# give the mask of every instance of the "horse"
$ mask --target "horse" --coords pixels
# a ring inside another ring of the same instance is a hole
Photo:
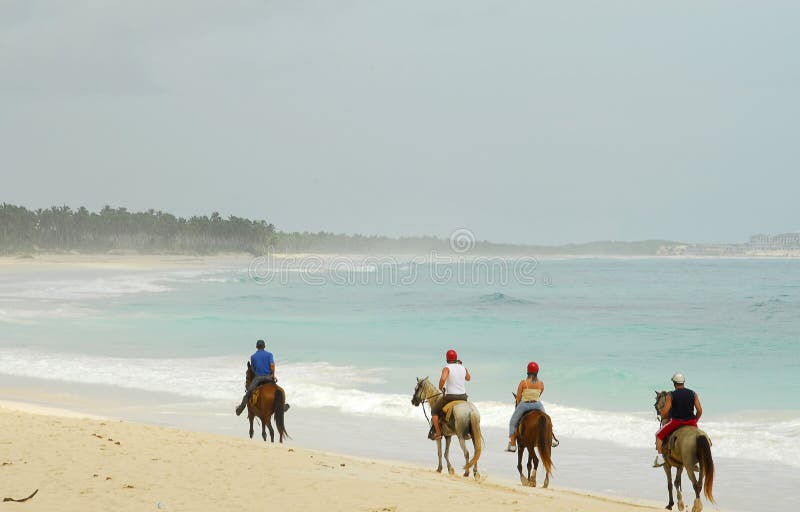
[[[554,439],[551,417],[543,411],[533,410],[523,416],[517,428],[518,463],[517,467],[522,485],[525,486],[536,487],[536,473],[538,469],[539,459],[534,452],[534,448],[538,449],[546,473],[543,488],[547,488],[549,484],[549,479],[553,466],[551,456],[551,448],[554,444]],[[526,448],[528,452],[527,469],[527,479],[523,476],[522,465],[523,453]],[[533,465],[533,474],[530,473]]]
[[[471,467],[475,480],[480,478],[477,464],[481,454],[483,440],[480,425],[480,415],[475,405],[470,402],[465,402],[454,406],[452,410],[453,422],[449,424],[443,417],[440,422],[443,436],[446,442],[444,456],[446,461],[449,474],[455,474],[449,458],[449,452],[452,435],[457,436],[465,458],[464,477],[468,477]],[[424,379],[417,378],[417,382],[411,401],[415,407],[427,401],[431,407],[435,407],[444,397],[426,376]],[[442,472],[442,450],[441,439],[436,439],[438,458],[437,472]],[[465,442],[471,436],[475,450],[474,456],[471,460]]]
[[[685,507],[683,500],[681,486],[681,474],[685,467],[688,476],[692,483],[696,497],[693,504],[692,512],[699,512],[703,509],[700,497],[701,489],[709,502],[715,503],[713,495],[714,464],[711,452],[711,442],[706,433],[696,427],[690,426],[684,426],[673,432],[674,442],[668,438],[663,444],[664,464],[664,470],[666,474],[669,499],[666,509],[671,510],[674,504],[673,495],[673,484],[671,480],[671,468],[676,467],[676,474],[674,485],[677,492],[678,503],[678,510],[683,511]],[[670,392],[666,391],[656,392],[656,400],[654,405],[659,423],[664,424],[667,419],[661,417],[661,411]],[[696,471],[700,473],[698,477],[694,476]]]
[[[262,424],[262,437],[265,442],[267,441],[265,428],[269,430],[270,442],[274,442],[274,431],[270,421],[274,412],[276,425],[279,435],[279,442],[283,442],[284,436],[290,438],[284,426],[284,414],[289,408],[289,404],[285,404],[285,391],[275,383],[266,383],[256,388],[247,403],[247,408],[249,424],[249,435],[252,440],[254,434],[253,423],[254,418],[258,417]],[[255,375],[251,365],[248,360],[245,382],[245,388],[249,387]]]

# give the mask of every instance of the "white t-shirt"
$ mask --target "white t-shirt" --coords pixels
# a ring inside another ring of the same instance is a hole
[[[466,394],[465,382],[466,380],[466,370],[463,365],[456,363],[449,363],[445,366],[449,369],[449,373],[445,383],[446,394],[453,395]]]

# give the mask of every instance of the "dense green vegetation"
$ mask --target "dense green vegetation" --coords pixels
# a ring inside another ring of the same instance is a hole
[[[112,208],[108,205],[98,212],[91,212],[83,207],[73,210],[67,206],[32,211],[23,207],[3,203],[0,207],[0,252],[5,254],[35,251],[51,251],[55,252],[74,251],[84,252],[131,251],[150,253],[197,253],[240,252],[262,253],[272,244],[275,232],[273,225],[263,221],[255,221],[232,216],[223,219],[216,211],[209,216],[194,216],[187,219],[159,211],[130,212],[125,208]]]
[[[395,254],[427,254],[435,250],[439,255],[452,253],[449,239],[429,236],[392,238],[387,237],[303,232],[278,232],[271,223],[232,216],[223,219],[217,211],[208,216],[194,216],[187,219],[160,211],[130,212],[125,208],[105,207],[98,212],[91,212],[83,207],[74,210],[67,206],[30,210],[24,207],[3,203],[0,207],[0,254],[14,254],[34,252],[93,252],[128,251],[142,253],[190,253],[207,254],[225,252],[246,252],[263,255],[267,250],[296,253]],[[544,246],[501,244],[478,241],[470,245],[467,251],[469,255],[545,256],[550,255],[657,255],[662,248],[676,246],[675,242],[660,240],[635,242],[596,242],[558,246]]]

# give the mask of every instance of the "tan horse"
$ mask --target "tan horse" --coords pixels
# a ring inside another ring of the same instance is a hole
[[[262,424],[262,438],[266,442],[266,433],[265,429],[269,429],[270,441],[274,443],[274,432],[271,423],[271,418],[274,412],[276,425],[279,435],[279,442],[283,442],[284,436],[290,438],[284,427],[284,413],[289,409],[289,405],[285,403],[285,391],[276,384],[270,382],[257,387],[247,404],[249,427],[249,435],[252,440],[254,434],[253,423],[254,418],[258,417]],[[254,375],[250,362],[248,360],[245,382],[245,388],[249,387]]]
[[[546,474],[543,487],[547,488],[549,484],[549,479],[553,466],[551,458],[551,448],[554,442],[551,418],[544,411],[533,410],[523,416],[517,428],[518,463],[517,465],[522,485],[536,487],[536,473],[538,469],[539,459],[534,452],[534,448],[538,449]],[[522,467],[523,452],[528,449],[527,474],[527,479],[523,476]],[[533,474],[530,473],[533,465]]]
[[[483,440],[480,425],[480,415],[475,405],[469,402],[454,405],[452,412],[453,420],[452,425],[445,421],[441,421],[442,434],[446,442],[444,454],[449,474],[454,474],[454,470],[449,459],[449,452],[452,435],[457,436],[466,461],[463,477],[467,477],[471,467],[475,480],[480,478],[477,464],[481,454]],[[415,407],[427,401],[432,408],[444,397],[426,376],[424,379],[417,378],[417,382],[411,402]],[[441,439],[437,439],[438,464],[437,471],[442,472],[442,450]],[[471,460],[464,440],[471,437],[475,450],[474,456]]]
[[[665,509],[672,510],[673,504],[673,484],[671,480],[671,468],[676,467],[676,475],[674,483],[678,500],[678,510],[683,511],[685,507],[682,496],[681,483],[681,474],[685,467],[687,474],[693,485],[696,497],[693,504],[692,512],[699,512],[703,509],[700,497],[701,489],[709,502],[715,503],[713,495],[714,464],[711,452],[711,442],[706,433],[696,427],[685,426],[678,429],[663,443],[664,465],[668,486],[669,502]],[[669,419],[660,417],[660,412],[665,404],[669,391],[656,392],[655,410],[660,423],[664,424]],[[695,476],[695,466],[700,475]]]

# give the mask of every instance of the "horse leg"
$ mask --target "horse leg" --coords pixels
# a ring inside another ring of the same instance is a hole
[[[250,439],[252,439],[254,434],[254,430],[253,425],[254,415],[248,411],[249,429],[249,435]]]
[[[695,499],[693,503],[692,512],[699,512],[703,510],[702,504],[700,498],[700,493],[702,489],[702,470],[699,479],[696,478],[692,466],[687,466],[687,475],[692,483],[695,494]]]
[[[270,414],[266,419],[266,426],[269,431],[270,438],[270,442],[274,444],[274,431],[271,423],[272,419]],[[266,442],[266,437],[265,440]]]
[[[442,461],[442,444],[441,439],[437,439],[436,442],[437,447],[438,463],[437,472],[441,473],[443,468]]]
[[[525,450],[524,445],[518,442],[518,448],[517,452],[518,462],[517,466],[521,482],[523,486],[527,486],[528,482],[523,474],[522,469],[522,463],[523,453]],[[527,469],[530,471],[530,461]]]
[[[529,475],[530,487],[536,487],[537,485],[536,477],[537,475],[539,460],[535,452],[535,448],[529,448],[529,453],[531,457],[533,465],[533,470],[532,475]],[[529,473],[530,471],[530,461],[529,463]]]
[[[262,428],[262,438],[266,443],[267,438],[266,437],[266,428],[268,423],[268,419],[267,421],[262,417],[259,419],[261,420]],[[271,427],[270,425],[270,429],[271,431]]]
[[[447,464],[448,472],[452,476],[454,473],[454,469],[449,459],[449,452],[452,439],[452,436],[445,436],[445,444],[444,457]]]
[[[663,468],[666,474],[668,488],[669,502],[665,508],[671,511],[674,505],[673,492],[673,485],[671,475],[671,467],[668,462],[665,461]]]
[[[466,444],[465,440],[459,435],[458,438],[460,445],[461,448],[465,458],[465,467],[467,462],[469,462],[469,453]],[[467,468],[462,476],[467,477],[469,476],[469,469]]]
[[[683,466],[677,466],[676,473],[675,482],[675,486],[677,494],[677,500],[678,510],[682,512],[685,508],[685,505],[682,496],[681,481]]]

